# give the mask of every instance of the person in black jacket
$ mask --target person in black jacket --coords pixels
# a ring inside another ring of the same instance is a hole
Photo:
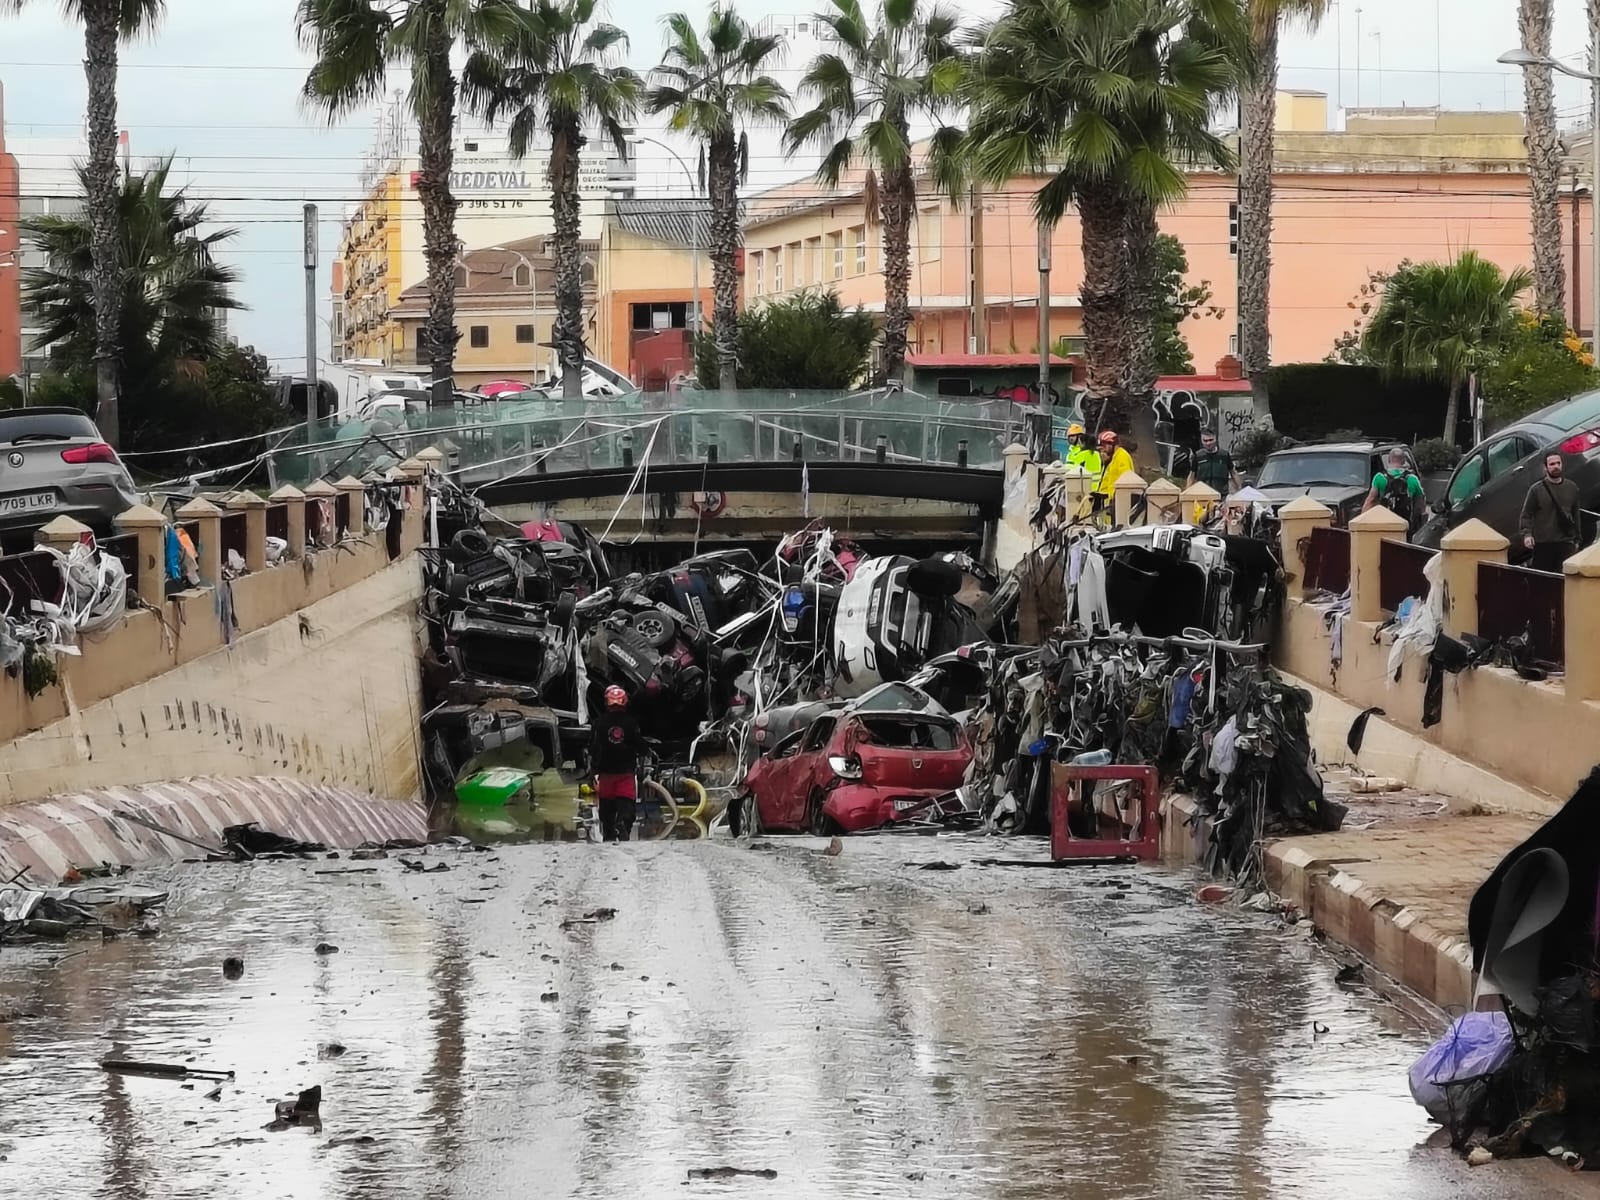
[[[634,822],[637,797],[639,763],[646,749],[639,727],[627,710],[628,698],[623,688],[612,686],[605,690],[605,712],[594,722],[591,763],[596,775],[595,787],[603,838],[607,842],[629,840]]]
[[[1531,566],[1536,570],[1559,573],[1566,558],[1577,552],[1580,537],[1579,490],[1576,484],[1564,477],[1564,461],[1560,453],[1552,452],[1546,456],[1544,477],[1530,487],[1521,512],[1520,529],[1524,548],[1532,552]]]

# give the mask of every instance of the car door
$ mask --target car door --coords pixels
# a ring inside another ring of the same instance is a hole
[[[1521,552],[1518,531],[1521,509],[1529,489],[1539,478],[1539,472],[1530,468],[1539,446],[1530,434],[1519,431],[1505,434],[1488,442],[1484,448],[1487,479],[1480,489],[1477,510],[1472,515],[1513,541],[1513,556]]]
[[[814,789],[825,786],[832,781],[833,773],[827,762],[829,744],[837,727],[838,717],[833,714],[826,714],[815,719],[805,732],[788,784],[789,794],[784,798],[790,814],[789,824],[802,828],[807,822],[807,802]]]
[[[797,730],[781,740],[768,754],[757,760],[746,776],[745,786],[754,794],[763,827],[769,829],[798,828],[798,821],[794,814],[795,807],[789,799],[800,746],[806,732]],[[803,817],[803,797],[799,808]]]

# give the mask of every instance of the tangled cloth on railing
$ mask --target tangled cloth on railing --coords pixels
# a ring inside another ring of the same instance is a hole
[[[28,696],[36,696],[59,678],[54,659],[61,654],[78,654],[78,637],[108,628],[122,618],[127,608],[127,575],[120,560],[85,543],[73,546],[66,554],[47,546],[39,549],[52,557],[63,582],[58,601],[33,600],[26,611],[17,611],[16,597],[10,595],[0,623],[0,669],[11,675],[21,671]]]

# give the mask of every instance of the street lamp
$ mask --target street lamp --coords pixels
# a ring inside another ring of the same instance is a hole
[[[697,341],[700,329],[699,221],[700,209],[697,203],[690,221],[692,268],[692,297],[688,317],[691,339]],[[699,201],[698,177],[673,148],[661,140],[648,136],[635,134],[629,139],[637,143],[649,143],[666,152],[682,170],[689,183],[691,199]]]
[[[1538,67],[1553,69],[1565,75],[1588,82],[1591,87],[1591,215],[1592,345],[1600,350],[1600,75],[1569,66],[1547,55],[1537,53],[1523,46],[1500,54],[1497,63],[1525,68]],[[1591,49],[1591,65],[1600,65],[1600,23],[1593,28],[1593,43]],[[1574,205],[1578,202],[1574,193]]]

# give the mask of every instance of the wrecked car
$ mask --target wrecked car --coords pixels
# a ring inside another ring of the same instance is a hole
[[[903,680],[928,659],[985,638],[972,610],[954,599],[966,584],[962,568],[940,558],[916,560],[901,555],[872,558],[858,566],[839,594],[833,641],[837,694],[846,697],[860,696],[883,683]]]
[[[926,811],[935,800],[959,788],[973,756],[963,727],[929,696],[901,683],[879,686],[846,707],[820,712],[804,727],[787,734],[750,766],[729,816],[735,834],[753,835],[764,831],[801,830],[817,834],[858,832],[905,820]]]
[[[1275,597],[1278,568],[1275,544],[1264,540],[1217,533],[1191,525],[1160,525],[1139,527],[1096,535],[1077,581],[1079,622],[1089,628],[1120,628],[1154,637],[1176,636],[1187,630],[1201,630],[1221,638],[1242,638],[1261,623]]]

